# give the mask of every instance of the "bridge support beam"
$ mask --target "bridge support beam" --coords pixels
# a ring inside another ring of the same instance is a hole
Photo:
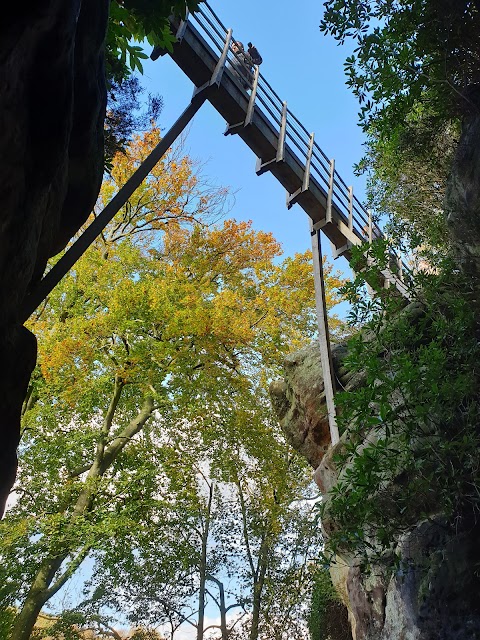
[[[104,229],[165,154],[202,106],[208,97],[208,91],[204,90],[194,96],[188,106],[158,144],[103,210],[95,219],[55,265],[44,277],[26,299],[21,316],[22,322],[26,321],[33,312],[49,294],[74,265]]]
[[[332,445],[335,445],[339,440],[339,433],[336,421],[336,411],[334,398],[335,390],[335,379],[331,351],[326,304],[325,282],[324,278],[320,231],[315,229],[311,220],[310,227],[312,242],[312,253],[314,273],[315,295],[321,362],[324,380],[324,387],[328,416],[329,425]]]

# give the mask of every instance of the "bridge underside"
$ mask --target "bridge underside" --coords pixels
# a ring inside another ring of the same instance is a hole
[[[349,243],[357,245],[366,239],[349,229],[347,218],[333,203],[331,221],[327,221],[327,192],[311,174],[308,189],[302,191],[305,173],[305,163],[300,160],[287,142],[284,147],[283,160],[277,161],[280,139],[279,130],[260,108],[256,106],[251,123],[245,124],[250,96],[242,86],[241,80],[232,67],[227,65],[220,84],[209,94],[208,99],[227,123],[226,133],[234,133],[240,136],[261,162],[260,172],[267,170],[273,174],[289,194],[294,194],[299,191],[296,201],[310,217],[315,225],[321,229],[339,251]],[[188,22],[181,41],[175,43],[170,55],[197,88],[207,85],[215,71],[219,57],[205,41],[196,28]],[[347,247],[344,252],[345,258],[350,259],[350,251]]]

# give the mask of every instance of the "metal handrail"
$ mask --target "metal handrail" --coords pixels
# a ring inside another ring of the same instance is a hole
[[[330,160],[315,140],[311,153],[311,163],[310,168],[311,174],[315,176],[320,185],[326,185],[327,189],[332,185],[332,191],[329,197],[338,211],[348,219],[351,212],[352,232],[360,239],[365,238],[365,229],[371,224],[372,216],[334,168],[333,175],[333,181],[330,172]],[[223,50],[214,37],[217,36],[224,44],[227,34],[227,30],[208,3],[204,0],[196,13],[190,14],[189,19],[194,21],[205,35],[205,40],[219,49]],[[281,117],[284,103],[264,76],[259,72],[256,98],[266,113],[268,119],[274,128],[281,127]],[[286,108],[287,118],[285,130],[285,144],[292,153],[292,146],[300,156],[299,161],[306,160],[310,143],[310,134],[306,128],[291,110]],[[228,71],[235,80],[240,80],[243,88],[252,89],[253,75],[250,67],[242,55],[238,55],[232,48],[233,38],[226,58],[229,62]],[[239,65],[247,72],[241,77],[235,69]],[[377,235],[384,236],[376,224]]]

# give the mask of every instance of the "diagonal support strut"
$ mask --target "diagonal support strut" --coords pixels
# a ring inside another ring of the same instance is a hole
[[[23,305],[20,318],[22,322],[26,321],[34,311],[75,264],[104,229],[165,154],[205,102],[208,96],[208,90],[203,90],[195,95],[188,106],[153,150],[103,210],[87,228],[48,273],[43,278],[26,298]]]

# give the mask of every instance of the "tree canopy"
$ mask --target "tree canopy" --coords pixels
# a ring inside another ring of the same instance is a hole
[[[222,218],[229,191],[211,186],[198,165],[178,150],[171,150],[30,321],[39,340],[38,365],[25,400],[17,501],[3,522],[1,601],[7,623],[11,618],[11,607],[20,606],[11,637],[16,640],[27,640],[41,608],[64,586],[87,558],[96,562],[97,582],[82,611],[85,620],[96,618],[105,593],[129,614],[133,624],[168,622],[181,625],[188,617],[186,610],[196,598],[198,640],[204,635],[203,617],[209,580],[211,591],[237,563],[238,581],[244,585],[240,608],[252,611],[251,640],[255,640],[260,625],[278,627],[278,589],[284,575],[302,590],[309,577],[305,569],[314,523],[293,501],[305,495],[305,468],[291,460],[268,406],[266,382],[277,372],[285,353],[310,340],[316,331],[310,252],[282,259],[280,246],[270,233],[254,230],[251,223]],[[98,209],[159,141],[159,131],[155,128],[133,139],[124,153],[118,153],[100,194]],[[300,532],[310,528],[291,564],[282,561],[282,548]],[[155,620],[146,618],[147,600],[158,592],[171,594]],[[336,304],[341,279],[327,266],[328,305]],[[152,583],[147,585],[139,563],[151,571]]]
[[[327,0],[321,26],[322,31],[332,35],[342,43],[346,38],[355,38],[357,45],[354,54],[346,60],[347,82],[362,103],[361,120],[367,129],[373,124],[382,136],[389,136],[407,123],[413,111],[420,108],[435,122],[442,122],[475,107],[478,97],[471,94],[479,80],[478,49],[480,34],[479,5],[475,0]]]

